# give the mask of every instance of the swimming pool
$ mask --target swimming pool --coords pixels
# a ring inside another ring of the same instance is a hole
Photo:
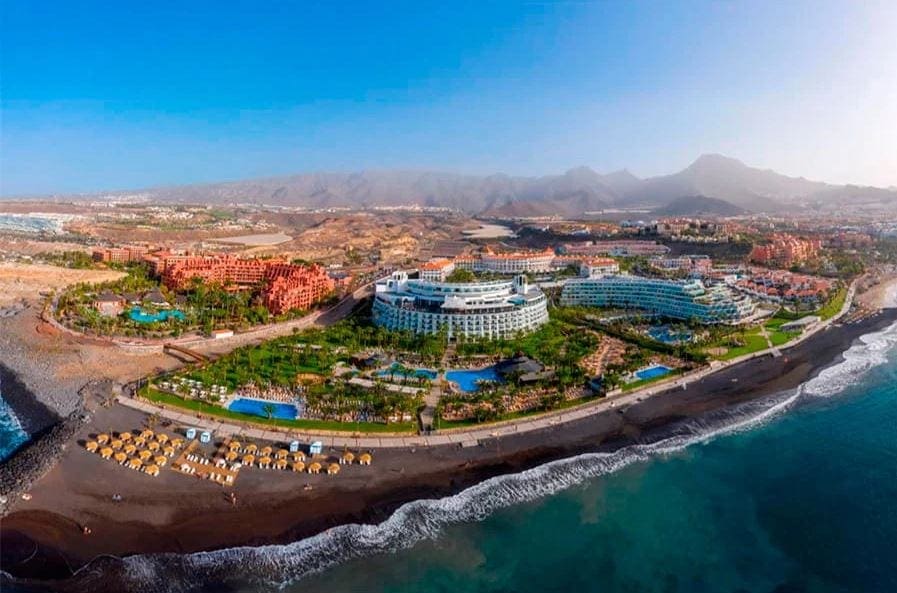
[[[678,344],[692,341],[693,336],[692,332],[685,330],[678,331],[673,329],[668,326],[658,326],[652,327],[647,330],[648,335],[653,339],[666,344]]]
[[[639,380],[647,380],[656,378],[670,373],[672,369],[664,365],[653,365],[639,370],[634,373]]]
[[[453,370],[446,372],[445,376],[446,380],[456,383],[461,390],[467,392],[473,392],[478,391],[479,387],[476,381],[484,381],[503,382],[503,380],[494,367],[492,366],[479,369]]]
[[[227,408],[229,411],[253,415],[265,418],[269,417],[268,411],[266,411],[266,406],[271,406],[271,418],[286,419],[292,420],[297,418],[299,414],[299,410],[297,406],[293,404],[260,400],[249,398],[237,398],[230,403]]]
[[[135,307],[130,310],[129,315],[130,319],[139,323],[148,323],[166,321],[171,318],[174,318],[180,321],[185,320],[185,316],[180,310],[163,310],[153,314],[146,313],[139,307]]]
[[[423,378],[431,380],[435,380],[437,376],[437,372],[427,369],[420,368],[418,369],[412,369],[405,367],[399,363],[395,362],[388,368],[377,373],[376,374],[381,377],[389,377],[394,375],[397,378],[410,376]]]

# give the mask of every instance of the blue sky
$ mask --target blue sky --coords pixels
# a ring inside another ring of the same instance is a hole
[[[478,173],[545,174],[584,164],[604,172],[625,167],[644,177],[682,168],[703,152],[722,152],[757,166],[828,181],[897,186],[897,3],[883,2],[447,2],[29,2],[5,0],[0,25],[0,127],[0,194],[5,195],[98,190],[243,178],[317,170],[356,170],[370,168],[423,168]]]

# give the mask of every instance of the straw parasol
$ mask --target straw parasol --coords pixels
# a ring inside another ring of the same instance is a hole
[[[128,467],[131,469],[139,469],[142,467],[143,463],[142,459],[136,458],[131,458],[128,463]]]
[[[113,449],[117,450],[121,449],[123,445],[123,441],[119,439],[115,439],[111,441],[110,445]]]
[[[272,462],[271,458],[267,456],[263,456],[258,460],[258,464],[260,467],[265,466],[265,467],[269,466]]]
[[[98,442],[96,441],[88,441],[85,446],[86,449],[90,452],[96,452],[99,446]]]
[[[152,457],[152,452],[148,450],[141,450],[138,454],[138,456],[141,460],[145,460],[151,457]]]
[[[350,451],[345,451],[342,455],[340,459],[340,463],[349,465],[353,463],[355,459],[355,455]]]
[[[183,446],[184,440],[180,438],[175,438],[170,441],[171,446],[175,448],[175,449],[179,448]]]
[[[100,454],[102,458],[107,459],[111,457],[113,453],[113,449],[110,447],[105,447],[100,450]]]
[[[225,458],[228,462],[232,462],[236,460],[238,457],[238,453],[234,450],[232,450],[227,453],[226,452]]]
[[[110,435],[106,433],[102,433],[97,435],[96,439],[99,444],[104,445],[108,443],[110,439]]]
[[[251,454],[247,454],[243,456],[242,460],[242,464],[244,465],[251,466],[255,461],[255,456]]]
[[[248,453],[254,453],[258,450],[258,446],[254,443],[249,443],[245,448],[244,450]]]
[[[239,450],[241,446],[241,445],[240,441],[236,440],[231,440],[228,445],[228,448],[233,451],[235,450]]]
[[[159,467],[156,465],[150,465],[146,467],[145,467],[144,471],[149,475],[154,477],[158,476],[159,472]]]
[[[139,436],[145,440],[153,438],[154,434],[153,430],[147,429],[141,432]]]
[[[277,459],[275,462],[275,466],[277,469],[281,469],[281,470],[286,468],[288,463],[286,459],[280,458],[282,459]]]
[[[332,463],[328,465],[327,471],[328,475],[334,475],[339,473],[340,469],[341,469],[339,464],[337,463]]]
[[[129,432],[123,432],[119,433],[119,439],[123,441],[127,441],[131,439],[133,435]]]
[[[171,446],[166,446],[163,448],[163,452],[165,455],[170,457],[174,455],[175,452],[175,448]]]
[[[319,473],[322,467],[320,463],[318,462],[312,462],[308,467],[308,472],[314,474],[315,474]]]
[[[143,436],[138,436],[133,439],[133,444],[138,447],[142,447],[146,445],[146,440]]]
[[[156,451],[160,449],[160,445],[161,444],[156,441],[150,441],[147,445],[148,450],[152,451]]]
[[[163,445],[169,441],[169,436],[163,433],[160,433],[156,435],[156,439],[159,443]]]
[[[372,459],[372,457],[370,453],[362,453],[359,457],[359,464],[362,465],[371,465]]]
[[[125,453],[118,451],[114,456],[114,460],[119,463],[122,464],[127,460],[127,456]]]
[[[259,452],[261,455],[265,456],[269,456],[273,453],[273,448],[270,446],[264,446]]]
[[[293,457],[294,461],[301,461],[305,460],[306,456],[306,454],[302,451],[298,451],[293,453]]]
[[[162,467],[166,465],[167,463],[167,457],[163,456],[159,455],[161,456],[156,456],[153,461],[156,466]]]
[[[295,472],[302,472],[305,470],[306,466],[304,462],[300,461],[297,461],[292,464],[292,470]]]
[[[279,449],[276,453],[276,457],[279,459],[285,459],[289,456],[289,451],[286,449]]]
[[[137,449],[136,445],[132,443],[128,443],[130,444],[125,445],[123,449],[123,452],[128,455],[132,455]]]

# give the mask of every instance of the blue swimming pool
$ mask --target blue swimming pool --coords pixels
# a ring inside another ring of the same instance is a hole
[[[641,380],[647,380],[656,378],[670,373],[672,369],[664,365],[653,365],[636,371],[635,372],[636,377]]]
[[[692,341],[693,336],[692,332],[685,330],[678,331],[673,329],[668,326],[658,326],[652,327],[647,330],[648,335],[653,339],[666,344],[678,344]]]
[[[494,367],[491,366],[480,369],[452,370],[446,372],[445,376],[446,380],[456,383],[461,390],[467,392],[476,392],[479,388],[476,382],[483,381],[503,382],[503,380]]]
[[[152,314],[145,312],[141,307],[134,307],[130,310],[129,315],[130,319],[139,323],[148,323],[166,321],[172,318],[182,321],[185,319],[185,315],[179,310],[163,310]]]
[[[395,376],[396,378],[407,377],[419,377],[431,380],[435,380],[437,376],[437,372],[427,369],[420,368],[418,369],[413,369],[405,367],[399,363],[395,362],[388,368],[377,373],[378,376],[385,377]]]
[[[234,412],[253,415],[265,418],[269,417],[265,407],[269,405],[273,407],[271,418],[286,419],[292,420],[297,418],[299,414],[299,410],[297,406],[293,404],[275,402],[271,402],[249,398],[237,398],[229,404],[227,409]]]

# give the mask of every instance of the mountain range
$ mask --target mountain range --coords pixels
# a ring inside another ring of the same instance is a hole
[[[251,203],[319,208],[338,207],[404,206],[411,205],[454,208],[478,215],[502,217],[574,216],[611,209],[640,209],[676,215],[703,214],[732,215],[747,212],[782,212],[803,209],[832,209],[844,204],[894,207],[897,203],[897,190],[868,187],[835,185],[782,175],[773,171],[750,167],[738,160],[718,154],[706,154],[675,174],[640,179],[626,169],[602,175],[587,167],[578,167],[559,175],[530,177],[495,174],[482,176],[428,171],[374,170],[350,173],[312,173],[253,180],[154,188],[139,193],[151,200],[190,203]]]

